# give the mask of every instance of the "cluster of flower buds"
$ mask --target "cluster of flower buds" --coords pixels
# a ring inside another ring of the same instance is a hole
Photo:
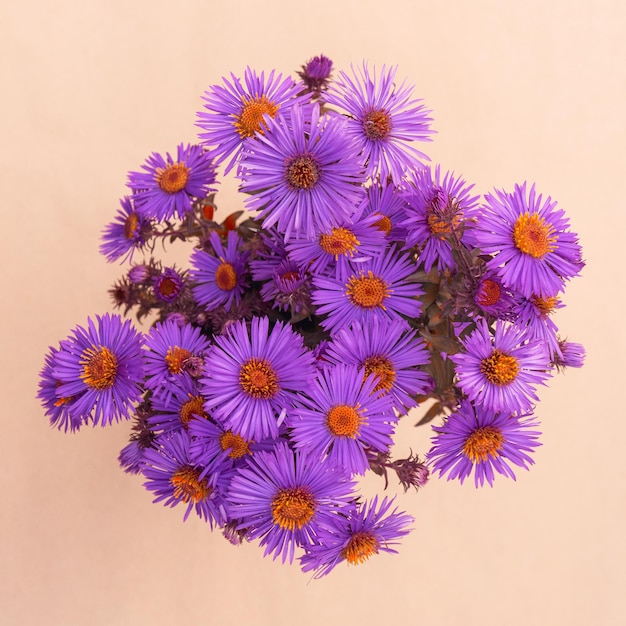
[[[246,68],[243,77],[232,75],[207,90],[197,119],[198,143],[178,146],[175,154],[151,154],[142,166],[128,175],[128,191],[114,220],[104,229],[101,250],[108,260],[128,262],[130,267],[109,292],[121,313],[96,316],[48,351],[38,393],[51,424],[65,431],[127,419],[133,422],[130,441],[119,456],[125,472],[141,474],[157,502],[195,512],[234,544],[257,539],[267,554],[291,563],[297,555],[302,569],[322,577],[343,561],[356,565],[381,552],[390,552],[411,527],[413,518],[395,507],[395,497],[365,499],[358,493],[358,478],[370,471],[387,479],[393,471],[404,490],[423,488],[432,473],[462,481],[472,474],[476,485],[492,484],[496,473],[514,478],[513,466],[528,468],[540,434],[534,413],[538,388],[559,368],[583,365],[583,346],[563,340],[552,318],[568,280],[582,271],[581,249],[562,210],[526,183],[480,196],[462,178],[431,165],[419,146],[432,138],[430,111],[414,96],[411,84],[396,82],[396,68],[371,69],[366,62],[332,78],[332,62],[322,54],[303,65],[297,79]],[[433,422],[432,448],[421,457],[391,458],[397,421],[419,406],[424,410],[419,424]],[[219,169],[238,178],[244,205],[221,215],[215,200]],[[179,240],[192,244],[187,268],[166,265],[155,254],[156,245]],[[149,330],[140,333],[126,316],[132,312]]]

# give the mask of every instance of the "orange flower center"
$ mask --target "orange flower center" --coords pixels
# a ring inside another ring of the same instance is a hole
[[[351,303],[366,309],[370,309],[379,306],[384,309],[383,302],[390,295],[385,281],[379,277],[374,275],[370,269],[367,275],[356,276],[352,276],[346,285],[346,293]]]
[[[315,500],[312,494],[304,487],[298,487],[296,488],[288,488],[279,490],[274,497],[271,504],[273,522],[284,529],[292,531],[296,529],[300,529],[311,520],[315,512]]]
[[[178,346],[171,346],[168,350],[164,359],[167,365],[169,372],[173,374],[179,374],[183,371],[183,367],[186,360],[192,356],[191,352]]]
[[[333,255],[336,259],[341,255],[348,255],[353,256],[355,249],[360,243],[354,233],[346,228],[341,227],[332,229],[331,233],[325,233],[319,236],[319,245],[322,250],[328,254]]]
[[[170,164],[167,168],[157,170],[156,180],[160,188],[167,193],[172,194],[176,193],[184,189],[188,181],[190,169],[183,163]]]
[[[230,450],[228,457],[236,459],[241,458],[247,454],[251,454],[250,445],[248,445],[252,442],[248,442],[238,435],[229,430],[224,432],[220,437],[220,445],[223,451]]]
[[[103,390],[111,388],[114,385],[118,369],[118,362],[117,357],[107,348],[103,346],[98,348],[92,347],[87,349],[82,353],[80,361],[83,368],[80,377],[88,386],[98,390]]]
[[[190,501],[194,503],[198,503],[208,498],[212,492],[212,488],[208,484],[206,478],[199,481],[200,470],[189,466],[179,468],[174,473],[169,480],[174,488],[173,494],[175,498],[179,499],[186,503]]]
[[[202,396],[193,396],[189,395],[190,399],[182,405],[179,414],[182,425],[186,428],[193,417],[196,417],[202,419],[208,419],[208,416],[204,409],[204,402]]]
[[[224,291],[231,291],[236,287],[237,281],[237,274],[232,264],[223,261],[217,268],[215,272],[215,280],[218,288]]]
[[[386,139],[391,132],[393,126],[390,114],[384,110],[380,109],[372,111],[366,115],[363,121],[363,127],[366,137],[372,141],[378,141]]]
[[[359,431],[359,427],[361,423],[361,417],[355,407],[347,405],[336,405],[326,414],[326,423],[328,428],[334,436],[355,438]]]
[[[484,426],[476,429],[467,437],[462,450],[465,455],[472,463],[476,463],[480,461],[485,462],[491,457],[497,457],[501,448],[505,441],[503,434],[499,429],[493,426]]]
[[[377,229],[385,233],[385,235],[389,235],[393,227],[392,223],[389,217],[380,213],[376,213],[381,217],[373,224]]]
[[[379,378],[379,381],[373,391],[378,391],[382,390],[389,391],[395,382],[396,374],[393,365],[389,359],[383,356],[382,355],[367,357],[363,363],[366,377],[373,374]]]
[[[169,297],[177,294],[180,290],[180,286],[176,281],[169,277],[165,277],[158,281],[158,289],[160,294],[165,297]]]
[[[235,120],[234,125],[238,133],[242,139],[252,137],[258,132],[263,133],[267,126],[263,117],[266,113],[273,119],[280,106],[275,104],[263,95],[255,98],[244,99],[241,111]]]
[[[535,213],[526,212],[518,217],[515,223],[513,231],[513,239],[516,246],[521,252],[529,255],[535,258],[541,258],[546,254],[554,250],[554,242],[558,239],[552,235],[554,231],[553,226],[547,223],[544,218]]]
[[[537,296],[533,296],[531,299],[532,302],[537,308],[543,317],[550,315],[555,309],[559,302],[559,297],[550,297],[544,298]]]
[[[136,235],[139,225],[139,217],[135,212],[131,212],[127,217],[124,223],[124,236],[128,239],[132,239]]]
[[[287,181],[294,189],[305,190],[312,188],[318,182],[320,175],[320,168],[316,161],[309,155],[301,155],[294,158],[288,163],[286,171],[286,177]]]
[[[279,392],[278,378],[277,374],[268,361],[262,359],[258,359],[253,357],[240,367],[239,382],[244,392],[255,399],[268,399],[273,397]]]
[[[346,546],[343,550],[341,554],[349,563],[355,565],[363,563],[371,556],[378,553],[379,542],[374,535],[366,531],[359,531],[351,536]]]
[[[492,385],[504,386],[509,384],[515,380],[519,372],[519,363],[515,357],[506,354],[495,348],[490,356],[482,360],[480,364],[480,371]]]
[[[498,283],[490,279],[485,279],[482,283],[477,301],[480,306],[489,306],[493,305],[499,301],[501,296],[501,289]]]

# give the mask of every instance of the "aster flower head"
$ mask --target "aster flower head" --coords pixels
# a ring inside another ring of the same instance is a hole
[[[559,340],[559,350],[553,357],[553,364],[555,367],[563,369],[567,367],[572,367],[579,368],[583,366],[586,354],[585,347],[581,344],[572,342],[565,340]]]
[[[312,309],[310,291],[311,287],[309,274],[301,266],[286,258],[277,265],[271,280],[267,281],[261,289],[260,294],[263,301],[272,303],[272,307],[287,312],[291,312],[292,316],[308,315]]]
[[[551,360],[560,351],[557,326],[551,317],[556,310],[565,306],[557,295],[549,297],[534,296],[530,298],[520,297],[514,309],[514,313],[516,317],[515,324],[524,327],[529,337],[543,342]]]
[[[127,185],[134,191],[133,198],[137,212],[146,218],[161,221],[177,218],[182,219],[193,209],[192,205],[194,200],[204,198],[215,189],[210,187],[216,180],[215,170],[210,156],[201,146],[180,144],[177,148],[176,159],[166,152],[165,157],[158,153],[152,153],[141,167],[143,172],[129,172]]]
[[[102,234],[102,242],[100,246],[100,252],[110,263],[119,259],[123,262],[131,260],[134,252],[145,247],[152,235],[152,226],[150,220],[136,210],[132,198],[125,197],[120,200],[121,207],[118,211],[115,220],[106,226]]]
[[[321,369],[307,391],[300,399],[300,405],[293,412],[288,424],[291,429],[295,447],[307,449],[320,458],[327,456],[329,461],[352,474],[364,474],[369,467],[366,448],[385,452],[391,447],[396,418],[389,398],[380,392],[375,390],[378,380],[374,375],[364,376],[364,371],[352,365],[335,365]]]
[[[141,388],[144,372],[142,356],[143,337],[133,327],[130,320],[123,321],[119,315],[106,314],[93,320],[88,317],[87,328],[78,326],[54,357],[54,375],[60,383],[56,391],[59,398],[74,398],[68,408],[74,420],[93,420],[94,425],[100,423],[104,426],[122,418],[128,418],[133,403],[138,402],[142,392]]]
[[[168,267],[163,269],[160,273],[152,277],[153,292],[156,298],[160,301],[170,303],[176,301],[184,290],[184,278],[176,269]]]
[[[305,85],[308,91],[317,96],[323,91],[327,89],[330,81],[332,68],[333,64],[331,59],[322,54],[309,59],[305,64],[301,66],[301,71],[297,72]]]
[[[447,417],[442,427],[432,427],[436,434],[433,438],[433,445],[428,454],[428,460],[432,465],[434,471],[438,471],[440,476],[448,474],[448,480],[460,479],[461,484],[473,471],[476,488],[487,482],[492,487],[496,472],[516,480],[511,464],[527,469],[535,461],[528,455],[540,444],[537,439],[541,433],[535,429],[540,424],[531,414],[512,414],[507,411],[496,413],[477,403],[464,401],[456,411]]]
[[[238,528],[247,530],[247,538],[252,539],[260,538],[260,545],[265,547],[265,555],[271,555],[275,559],[280,556],[283,562],[292,562],[296,548],[311,545],[322,527],[331,525],[335,516],[349,505],[353,497],[354,485],[342,471],[332,465],[304,452],[294,453],[285,442],[279,442],[273,451],[257,453],[246,465],[238,469],[230,484],[228,496],[229,516],[240,521]]]
[[[473,301],[475,305],[482,313],[495,318],[506,319],[514,315],[513,311],[517,301],[516,297],[505,287],[497,273],[493,271],[488,270],[478,280],[474,288],[473,297]]]
[[[163,501],[165,506],[173,507],[181,504],[186,506],[183,520],[187,519],[192,510],[209,523],[211,527],[223,525],[227,520],[224,497],[230,477],[227,473],[205,472],[203,467],[193,463],[190,457],[190,437],[184,430],[156,438],[152,447],[145,450],[143,456],[144,462],[142,472],[146,479],[144,486],[155,494],[154,503]]]
[[[332,527],[321,529],[314,544],[308,547],[306,552],[300,559],[303,572],[314,570],[316,579],[329,574],[339,563],[346,562],[351,565],[360,565],[379,552],[398,553],[393,547],[399,543],[399,539],[407,535],[415,521],[413,517],[392,507],[396,499],[384,498],[379,505],[378,496],[355,507],[348,514],[336,516]]]
[[[225,334],[215,338],[215,344],[210,352],[205,371],[205,377],[201,379],[201,389],[206,399],[208,409],[220,423],[247,439],[259,440],[278,435],[279,422],[294,403],[298,394],[306,389],[314,373],[312,357],[303,345],[302,338],[293,331],[291,326],[277,321],[270,331],[268,317],[254,317],[249,328],[244,320],[229,325]]]
[[[478,197],[469,195],[473,185],[468,185],[464,180],[455,177],[453,173],[448,172],[442,177],[440,166],[436,166],[434,172],[429,168],[423,168],[415,173],[410,183],[406,185],[403,196],[406,202],[405,210],[406,218],[400,225],[407,230],[406,247],[417,247],[420,251],[420,260],[424,265],[424,271],[429,272],[432,266],[436,264],[439,271],[452,270],[456,267],[449,238],[455,234],[461,242],[468,243],[464,226],[466,222],[476,211]]]
[[[392,183],[373,183],[367,190],[367,196],[362,205],[363,217],[374,217],[374,226],[381,231],[386,239],[391,242],[406,242],[407,231],[404,225],[406,202],[399,188]]]
[[[263,220],[263,228],[277,227],[287,241],[292,235],[312,237],[318,232],[332,228],[337,220],[350,218],[362,196],[361,184],[365,179],[362,173],[362,163],[352,140],[345,135],[344,121],[338,118],[320,114],[319,104],[291,107],[289,118],[279,115],[269,123],[267,131],[252,144],[248,144],[241,166],[242,191],[251,194],[247,200],[248,207],[259,212],[258,217]]]
[[[204,250],[198,249],[194,250],[190,259],[191,266],[190,277],[196,284],[192,289],[194,297],[198,303],[204,306],[207,311],[222,306],[227,310],[240,302],[243,293],[248,286],[247,271],[247,261],[248,253],[241,249],[242,239],[236,231],[229,231],[225,248],[218,234],[214,230],[210,235],[209,240],[214,252],[215,257]]]
[[[497,320],[493,337],[486,322],[480,319],[475,331],[461,341],[465,351],[451,356],[456,366],[459,386],[471,401],[475,402],[494,412],[526,412],[532,409],[532,402],[538,400],[535,390],[536,385],[543,384],[549,375],[548,354],[542,341],[534,340],[526,334],[525,329]]]
[[[498,190],[485,196],[485,204],[480,213],[474,233],[478,244],[483,252],[495,255],[487,265],[499,273],[505,285],[529,298],[533,296],[550,297],[564,288],[565,281],[579,274],[583,267],[582,254],[577,235],[569,230],[569,222],[563,210],[556,208],[557,203],[550,198],[537,193],[534,185],[528,190],[525,184],[515,186],[513,193]]]
[[[324,357],[326,361],[337,364],[342,363],[351,364],[364,369],[365,376],[374,375],[378,381],[374,390],[388,394],[395,408],[402,413],[417,404],[415,397],[426,392],[430,384],[430,376],[418,368],[429,363],[430,357],[424,342],[402,319],[388,320],[375,318],[366,324],[355,322],[339,330],[328,345]]]
[[[343,326],[355,321],[365,324],[376,318],[389,319],[400,319],[402,315],[416,317],[420,314],[421,304],[417,297],[423,293],[418,284],[409,280],[416,268],[409,257],[399,253],[395,247],[390,247],[378,256],[360,264],[351,264],[343,276],[337,278],[318,276],[313,279],[314,288],[312,298],[319,314],[328,316],[321,321],[321,325],[331,332],[335,332]]]
[[[198,113],[197,125],[202,129],[199,136],[203,144],[212,147],[211,153],[215,158],[218,165],[232,155],[225,169],[225,174],[230,171],[239,157],[245,142],[266,131],[268,123],[280,110],[283,114],[302,99],[298,97],[302,90],[302,85],[272,70],[267,77],[263,71],[260,75],[248,66],[244,73],[243,84],[241,79],[231,73],[231,81],[223,77],[223,85],[214,85],[207,90],[203,98],[205,110]]]
[[[429,141],[431,136],[429,110],[418,100],[412,98],[413,87],[404,82],[398,86],[395,81],[397,67],[387,68],[383,66],[378,74],[375,69],[371,72],[365,62],[361,67],[352,67],[352,76],[342,71],[337,79],[330,87],[324,98],[327,103],[338,107],[346,113],[348,122],[346,132],[360,148],[365,161],[367,174],[373,178],[379,176],[382,182],[391,177],[397,183],[403,178],[407,170],[407,163],[429,159],[427,155],[411,145],[411,141]]]

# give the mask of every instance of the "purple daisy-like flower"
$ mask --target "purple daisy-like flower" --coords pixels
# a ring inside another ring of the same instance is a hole
[[[579,368],[583,366],[586,354],[585,347],[581,344],[572,342],[565,340],[559,340],[559,350],[553,357],[553,365],[558,368],[574,367]]]
[[[432,427],[436,434],[433,440],[433,445],[427,456],[434,470],[441,476],[448,473],[448,480],[459,479],[461,483],[473,472],[476,487],[482,486],[486,480],[492,487],[496,471],[515,480],[515,476],[510,463],[526,469],[535,462],[528,454],[541,444],[536,440],[541,433],[533,429],[539,426],[537,419],[529,414],[513,415],[508,411],[495,413],[478,404],[464,401],[455,412],[448,416],[441,427]]]
[[[550,316],[558,309],[564,306],[558,296],[546,297],[535,297],[529,298],[521,297],[514,310],[516,317],[515,324],[524,327],[529,337],[543,342],[551,361],[559,351],[558,328]]]
[[[563,210],[556,208],[556,203],[549,196],[544,200],[541,194],[537,194],[533,185],[528,192],[526,183],[515,186],[513,193],[497,190],[494,195],[489,194],[485,197],[486,203],[479,215],[474,234],[481,251],[495,256],[488,263],[488,267],[497,271],[507,286],[529,298],[533,296],[549,297],[562,290],[566,280],[578,275],[584,266],[581,256],[582,252],[576,234],[569,231],[569,222]]]
[[[147,480],[143,485],[150,491],[155,493],[154,503],[164,501],[164,505],[173,507],[179,504],[187,505],[183,520],[187,519],[192,510],[208,522],[212,528],[214,524],[220,526],[227,522],[225,503],[224,498],[230,478],[229,473],[205,472],[203,467],[192,462],[189,454],[190,438],[186,431],[179,431],[159,437],[154,441],[154,446],[145,450],[143,455],[144,463],[142,471]]]
[[[238,469],[230,484],[228,496],[230,518],[240,520],[237,529],[247,529],[247,538],[252,539],[260,538],[260,546],[266,546],[264,556],[271,554],[275,560],[280,555],[283,561],[293,562],[296,547],[312,545],[321,527],[331,525],[335,516],[353,500],[354,483],[339,469],[305,453],[294,453],[285,442],[279,442],[273,451],[256,453],[244,467]]]
[[[247,66],[244,75],[244,83],[231,72],[231,81],[223,77],[223,85],[212,85],[203,96],[205,110],[198,113],[197,125],[204,131],[199,133],[202,143],[212,147],[211,153],[219,164],[233,155],[225,169],[225,174],[231,170],[239,156],[246,141],[266,131],[269,119],[273,118],[279,110],[283,113],[287,111],[302,98],[297,97],[302,91],[302,84],[288,77],[283,79],[282,74],[277,74],[273,69],[266,78],[264,71],[259,75]]]
[[[408,230],[401,224],[405,219],[405,213],[406,201],[398,188],[390,183],[376,183],[367,188],[367,196],[361,207],[363,217],[375,216],[374,226],[382,232],[387,241],[405,243]]]
[[[297,72],[309,92],[311,92],[314,96],[319,97],[320,93],[328,88],[333,63],[331,59],[322,54],[314,57],[307,61],[305,65],[301,66],[301,71]]]
[[[311,310],[310,279],[308,272],[304,271],[301,266],[288,259],[284,259],[275,269],[272,279],[266,282],[260,290],[260,294],[263,301],[272,303],[272,307],[286,312],[290,311],[295,316],[306,310]]]
[[[396,419],[389,397],[375,390],[378,380],[374,375],[365,376],[364,370],[352,365],[335,365],[320,370],[305,394],[300,397],[300,405],[292,411],[288,423],[296,449],[307,449],[314,455],[322,458],[326,456],[330,462],[343,468],[350,473],[365,474],[369,466],[365,449],[371,449],[385,453],[391,445]]]
[[[430,357],[424,342],[404,320],[384,320],[374,319],[368,324],[353,323],[337,332],[325,351],[324,358],[328,362],[351,364],[364,369],[365,376],[374,375],[377,379],[375,390],[388,394],[395,408],[403,414],[408,409],[417,405],[415,396],[426,393],[431,381],[430,376],[417,368],[430,362]]]
[[[384,498],[378,506],[378,495],[373,500],[364,502],[345,515],[335,516],[333,527],[321,529],[315,539],[315,543],[307,548],[306,553],[299,559],[304,572],[314,570],[316,579],[328,574],[339,564],[344,561],[351,565],[362,564],[372,556],[383,552],[397,554],[393,547],[399,543],[399,539],[409,534],[415,521],[413,517],[403,512],[399,512],[397,508],[392,509],[395,499]]]
[[[196,301],[208,310],[223,306],[226,310],[240,302],[243,293],[248,284],[246,266],[248,253],[241,250],[241,237],[234,231],[229,230],[225,249],[217,232],[211,232],[209,240],[216,256],[214,256],[203,250],[197,249],[193,251],[190,260],[192,267],[190,274],[191,279],[196,283],[192,290]]]
[[[145,387],[153,392],[155,396],[162,397],[166,405],[175,388],[186,390],[182,385],[181,380],[187,378],[194,378],[199,376],[210,344],[207,338],[202,334],[200,329],[189,324],[179,325],[176,320],[168,320],[156,324],[146,335],[144,356],[146,377]]]
[[[143,337],[133,327],[129,320],[123,321],[119,315],[96,316],[96,323],[88,317],[86,329],[78,326],[54,357],[54,375],[60,382],[56,392],[59,399],[73,397],[68,407],[73,420],[92,418],[95,426],[99,422],[104,426],[122,418],[128,418],[132,405],[141,399],[144,372],[142,354]]]
[[[275,224],[288,240],[292,235],[314,237],[317,232],[329,230],[341,219],[349,219],[361,198],[362,190],[360,186],[364,181],[361,161],[354,143],[345,134],[344,121],[338,118],[320,114],[319,105],[312,105],[292,107],[289,118],[279,115],[270,123],[267,131],[252,144],[248,144],[241,166],[242,191],[251,194],[247,200],[248,207],[259,212],[258,217],[262,219],[264,228],[269,228]]]
[[[102,241],[99,252],[111,262],[121,259],[121,262],[130,261],[135,251],[143,248],[149,240],[152,234],[152,227],[149,219],[140,214],[135,208],[132,199],[127,196],[119,200],[122,208],[118,210],[115,220],[106,226],[102,234]]]
[[[182,219],[193,209],[192,204],[195,199],[202,199],[216,189],[209,187],[217,180],[211,157],[201,146],[180,144],[177,148],[177,154],[175,160],[168,152],[165,157],[155,152],[150,156],[142,166],[143,172],[129,172],[127,185],[134,191],[133,198],[137,212],[146,218],[151,218],[161,221],[177,218]]]
[[[431,136],[429,111],[420,101],[412,98],[413,87],[404,82],[398,86],[395,81],[397,68],[383,66],[378,75],[375,70],[371,73],[366,63],[360,68],[352,68],[352,77],[342,71],[324,96],[328,104],[338,106],[347,113],[348,121],[345,133],[359,146],[366,164],[366,173],[374,179],[378,175],[383,182],[389,177],[398,183],[404,176],[410,164],[422,160],[429,160],[428,156],[411,145],[411,141],[429,141]]]
[[[314,287],[312,298],[319,314],[328,316],[320,322],[322,326],[332,332],[354,321],[366,324],[375,318],[390,319],[401,319],[401,315],[416,317],[420,314],[421,304],[417,297],[423,293],[418,284],[409,280],[416,266],[408,256],[400,254],[395,247],[390,247],[378,256],[357,265],[350,264],[348,271],[341,277],[333,277],[318,276],[313,279]]]
[[[225,334],[215,338],[216,345],[211,349],[205,370],[206,377],[201,379],[201,388],[207,400],[207,408],[225,427],[233,430],[245,438],[258,440],[277,436],[280,416],[293,405],[299,393],[307,389],[314,372],[311,354],[305,348],[301,337],[292,330],[291,326],[277,321],[270,332],[268,317],[254,317],[248,329],[244,320],[229,325]]]
[[[513,310],[517,302],[514,296],[503,284],[499,276],[494,271],[487,271],[477,282],[473,295],[474,304],[485,314],[495,318],[506,319],[514,317]]]
[[[469,196],[473,186],[449,172],[442,177],[440,166],[436,166],[433,174],[431,168],[424,168],[416,172],[410,184],[408,184],[404,193],[406,218],[400,225],[407,229],[406,247],[417,247],[420,251],[420,260],[424,265],[424,271],[429,272],[432,266],[436,264],[439,271],[454,270],[456,266],[452,253],[450,238],[455,234],[460,242],[468,245],[469,241],[464,228],[467,221],[476,211],[478,196]]]
[[[496,320],[494,337],[492,337],[488,325],[483,319],[477,323],[477,329],[466,338],[461,340],[465,351],[449,356],[455,363],[459,386],[469,399],[491,411],[511,413],[517,411],[524,412],[532,410],[532,401],[538,401],[534,388],[538,384],[543,384],[549,375],[548,355],[544,343],[528,337],[524,328],[508,325],[500,320]]]
[[[169,303],[176,301],[184,290],[184,280],[182,275],[173,268],[168,267],[163,269],[160,273],[152,278],[153,288],[153,292],[157,299]]]

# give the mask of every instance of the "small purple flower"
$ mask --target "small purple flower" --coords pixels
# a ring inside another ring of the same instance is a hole
[[[559,339],[559,350],[553,357],[553,365],[558,368],[574,367],[579,368],[583,366],[586,354],[584,346],[581,344]]]
[[[182,377],[167,387],[167,393],[162,392],[154,395],[151,400],[153,414],[146,420],[151,431],[157,433],[177,431],[182,429],[189,430],[192,422],[196,421],[206,421],[209,417],[204,406],[205,399],[201,394],[195,381],[189,377]]]
[[[300,559],[303,572],[314,570],[316,579],[328,574],[340,563],[344,561],[351,565],[360,565],[379,552],[398,553],[391,546],[397,545],[400,538],[407,535],[415,521],[412,516],[391,508],[395,500],[385,497],[378,506],[378,496],[355,507],[349,514],[335,516],[331,527],[321,529],[312,545],[308,547],[305,554]]]
[[[122,207],[117,213],[115,220],[104,228],[102,235],[102,241],[99,252],[111,262],[121,259],[121,262],[132,259],[134,252],[143,248],[152,236],[152,227],[149,219],[140,214],[134,207],[132,199],[125,196],[120,202]]]
[[[119,315],[96,316],[96,323],[89,317],[86,329],[78,326],[54,357],[54,377],[60,381],[57,391],[57,398],[73,398],[68,407],[73,420],[86,420],[91,417],[95,426],[100,422],[104,426],[122,418],[128,418],[131,406],[141,398],[144,372],[142,354],[143,337],[135,330],[129,320],[123,321]]]
[[[301,66],[301,71],[297,72],[302,81],[306,86],[308,91],[318,96],[321,92],[326,90],[330,81],[330,77],[332,69],[332,60],[324,55],[320,55],[314,57],[307,61],[305,65]]]
[[[137,212],[146,218],[163,221],[175,218],[183,219],[193,209],[192,204],[195,199],[202,199],[216,189],[209,187],[217,180],[210,155],[197,145],[187,146],[180,144],[177,148],[177,155],[175,160],[168,152],[165,157],[155,152],[151,155],[142,166],[143,172],[129,172],[127,185],[134,191],[133,198]]]
[[[407,235],[407,230],[402,224],[405,218],[406,201],[397,187],[390,183],[373,183],[367,190],[367,197],[361,206],[363,218],[372,216],[376,218],[373,225],[382,232],[387,241],[405,243]]]
[[[428,460],[440,475],[448,474],[448,480],[459,479],[461,483],[474,471],[475,487],[482,486],[486,480],[492,486],[495,475],[494,471],[516,480],[510,463],[526,469],[535,462],[528,454],[541,444],[537,440],[540,432],[532,429],[539,425],[536,419],[529,414],[513,415],[509,412],[494,413],[481,405],[465,401],[455,412],[448,416],[442,427],[432,427],[436,434],[433,440],[433,445],[428,454]]]
[[[184,281],[182,276],[173,268],[168,268],[164,269],[157,275],[152,278],[153,288],[153,292],[158,300],[169,303],[176,301],[179,297],[184,287]]]
[[[309,274],[298,265],[286,258],[276,267],[272,279],[266,282],[260,290],[262,301],[272,303],[272,307],[286,312],[290,312],[294,315],[300,314],[304,310],[311,310],[311,300],[310,291],[311,287]]]
[[[275,224],[288,241],[293,235],[311,237],[320,231],[329,230],[336,225],[336,220],[350,218],[363,193],[360,185],[364,180],[361,161],[353,142],[345,135],[344,122],[338,118],[320,114],[319,105],[292,107],[289,118],[279,115],[270,123],[267,131],[252,144],[248,144],[241,166],[242,191],[251,194],[247,200],[249,209],[259,211],[258,217],[262,219],[264,228],[270,228]]]
[[[528,192],[526,183],[516,186],[513,193],[496,190],[494,195],[485,196],[486,203],[478,217],[478,222],[474,232],[477,242],[482,251],[496,256],[487,264],[489,268],[497,271],[507,286],[529,298],[533,296],[550,297],[562,290],[566,280],[579,274],[584,266],[581,256],[582,252],[576,234],[569,231],[569,222],[562,210],[556,208],[557,203],[548,197],[544,200],[541,194],[537,194],[534,184]]]
[[[535,296],[530,298],[521,297],[514,310],[516,317],[515,324],[526,329],[529,339],[537,340],[543,342],[551,360],[560,350],[558,336],[558,328],[550,316],[558,309],[564,306],[560,299],[556,296],[548,297],[541,297]]]
[[[480,320],[475,331],[462,341],[465,351],[450,356],[456,365],[459,386],[469,399],[490,411],[511,413],[516,411],[525,412],[532,410],[532,401],[538,401],[534,388],[538,384],[543,384],[549,375],[548,356],[543,342],[530,339],[523,328],[510,325],[498,320],[495,325],[495,333],[492,338],[488,325],[484,320]]]
[[[253,456],[246,466],[238,469],[230,484],[228,496],[230,518],[240,520],[237,529],[247,529],[247,539],[261,538],[260,545],[266,546],[264,555],[272,555],[274,559],[280,556],[283,562],[292,562],[296,548],[313,544],[321,527],[331,525],[336,515],[348,506],[353,497],[354,485],[345,474],[328,462],[324,462],[305,453],[293,453],[286,443],[280,442],[272,452],[260,452]]]
[[[485,314],[494,318],[507,319],[513,317],[513,310],[517,302],[515,297],[503,284],[499,276],[494,271],[487,271],[479,280],[475,288],[473,299],[475,305]]]
[[[414,141],[429,141],[431,133],[429,112],[419,100],[412,99],[413,87],[404,83],[397,85],[395,81],[396,69],[383,66],[378,76],[375,69],[371,74],[366,62],[361,68],[352,68],[352,77],[342,71],[338,79],[325,94],[325,101],[346,111],[348,122],[345,133],[359,146],[366,164],[366,173],[373,178],[380,176],[381,181],[386,181],[389,176],[397,183],[403,178],[407,169],[417,161],[428,160],[427,156],[408,143]]]
[[[210,235],[209,240],[216,256],[214,256],[203,250],[197,249],[193,251],[190,260],[192,267],[190,274],[191,279],[196,283],[192,290],[196,301],[208,310],[214,309],[220,306],[229,309],[240,302],[243,293],[248,286],[246,264],[248,253],[241,250],[241,237],[234,231],[228,231],[226,249],[222,244],[219,235],[213,231]]]

